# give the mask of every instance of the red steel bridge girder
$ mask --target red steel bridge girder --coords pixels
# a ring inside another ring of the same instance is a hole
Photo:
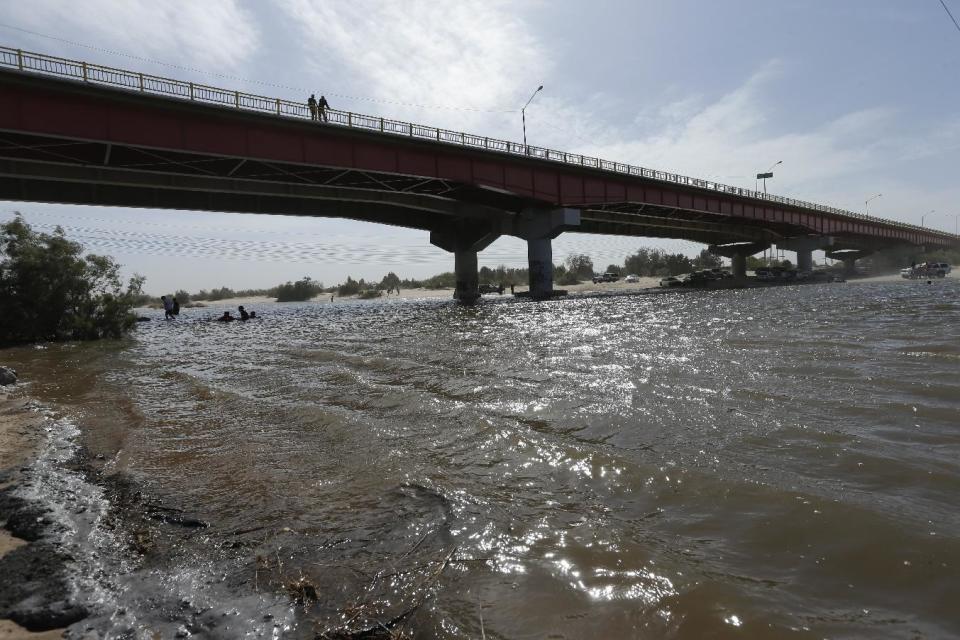
[[[565,207],[612,211],[629,219],[631,206],[672,209],[713,218],[716,223],[795,230],[799,234],[812,233],[885,242],[945,246],[954,242],[940,235],[873,221],[851,219],[823,212],[646,178],[475,149],[263,115],[16,72],[0,71],[0,155],[4,154],[3,134],[30,136],[38,140],[91,142],[111,146],[182,153],[217,160],[273,162],[329,170],[343,169],[432,181],[459,185],[444,196],[515,211],[530,207]],[[54,154],[47,161],[59,162]]]

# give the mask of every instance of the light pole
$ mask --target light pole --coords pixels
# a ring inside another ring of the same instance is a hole
[[[956,214],[954,214],[955,224],[955,230],[954,234],[959,236],[960,234],[958,234],[958,219],[960,219],[960,213]]]
[[[868,213],[868,206],[869,202],[873,200],[882,196],[883,195],[878,193],[878,194],[868,198],[865,202],[865,206],[864,213],[865,217]]]
[[[921,228],[925,228],[924,220],[926,216],[930,215],[936,212],[934,211],[936,210],[931,210],[927,213],[922,215],[921,218]]]
[[[756,175],[757,180],[763,179],[764,191],[764,195],[768,194],[767,193],[766,186],[766,179],[773,177],[772,169],[783,162],[782,160],[773,164],[766,172],[760,173]]]
[[[525,110],[529,105],[537,94],[539,92],[543,89],[543,85],[540,85],[533,93],[530,98],[521,110],[522,115],[523,129],[523,138],[524,146],[526,149],[527,143],[526,137],[525,122]]]

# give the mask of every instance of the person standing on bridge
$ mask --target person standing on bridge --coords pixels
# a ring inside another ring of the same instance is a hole
[[[326,122],[328,121],[327,113],[326,112],[329,108],[329,104],[326,99],[322,94],[317,105],[319,114],[323,121]]]
[[[310,112],[311,120],[317,120],[318,116],[318,106],[317,101],[314,94],[311,94],[307,102]]]

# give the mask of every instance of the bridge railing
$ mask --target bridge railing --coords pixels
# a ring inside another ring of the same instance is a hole
[[[481,149],[636,176],[663,182],[684,185],[827,213],[840,217],[877,223],[954,239],[959,238],[952,234],[800,200],[755,191],[667,172],[576,154],[364,114],[328,109],[325,116],[328,124]],[[156,94],[231,108],[264,113],[287,118],[308,119],[312,116],[306,103],[264,96],[147,74],[6,47],[0,47],[0,66],[27,72],[58,76],[89,83],[107,85],[145,93]]]

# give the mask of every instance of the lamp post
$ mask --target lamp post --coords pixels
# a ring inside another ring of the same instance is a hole
[[[767,193],[766,186],[766,179],[773,177],[772,169],[783,162],[782,160],[773,164],[766,172],[760,173],[756,175],[757,180],[763,179],[764,191],[764,195],[768,194]]]
[[[526,137],[525,122],[525,110],[529,105],[537,94],[539,92],[543,89],[543,85],[540,85],[533,93],[530,98],[521,110],[522,115],[523,129],[523,138],[524,146],[526,149],[527,143]]]
[[[930,215],[936,212],[932,209],[927,213],[922,215],[921,218],[921,228],[925,228],[924,220],[926,216]]]
[[[882,194],[877,194],[865,200],[865,204],[864,215],[866,216],[868,213],[868,206],[869,202],[873,200],[882,196]]]
[[[954,235],[959,235],[958,232],[958,219],[960,219],[960,213],[956,214],[954,214],[955,224],[955,230]]]

